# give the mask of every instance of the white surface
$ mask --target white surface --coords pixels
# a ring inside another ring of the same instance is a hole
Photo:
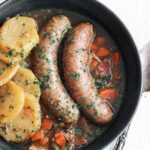
[[[114,12],[121,20],[126,26],[133,37],[137,45],[138,49],[142,49],[143,46],[149,41],[150,37],[150,16],[149,18],[150,10],[150,0],[99,0],[100,2],[104,4]]]
[[[4,2],[6,0],[0,0],[0,3]]]
[[[141,50],[144,45],[150,41],[150,0],[99,0],[109,8],[118,16],[128,29],[134,40],[139,50]],[[150,99],[150,93],[144,93],[142,96],[139,106],[132,122],[130,127],[125,146],[123,150],[150,150]],[[111,144],[110,147],[105,149],[106,150],[113,150]]]
[[[149,118],[150,110],[150,101],[149,96],[150,98],[150,92],[142,94],[142,98],[140,102],[139,107],[133,120],[130,127],[127,139],[126,144],[124,148],[124,150],[149,150],[150,148],[150,116]]]

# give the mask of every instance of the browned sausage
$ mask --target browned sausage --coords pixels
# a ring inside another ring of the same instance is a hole
[[[71,97],[78,103],[81,108],[84,114],[94,122],[100,124],[105,124],[112,120],[113,116],[113,112],[107,103],[102,100],[99,96],[90,76],[88,62],[89,64],[89,55],[88,55],[94,33],[93,29],[93,25],[89,23],[80,23],[80,24],[73,28],[69,33],[67,37],[63,51],[63,71],[65,84]]]
[[[66,123],[72,123],[76,121],[78,119],[79,111],[76,106],[76,105],[70,97],[64,87],[61,81],[59,74],[58,66],[57,62],[59,49],[60,44],[64,36],[71,27],[70,23],[67,17],[62,15],[58,16],[54,16],[42,29],[39,34],[40,38],[40,42],[33,55],[34,56],[33,61],[33,69],[35,74],[39,80],[40,82],[41,87],[43,91],[41,97],[43,101],[58,119],[59,120]]]

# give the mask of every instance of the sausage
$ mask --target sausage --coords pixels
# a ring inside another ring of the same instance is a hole
[[[113,112],[109,105],[99,97],[99,96],[93,82],[92,82],[90,73],[89,72],[89,50],[94,36],[93,25],[87,22],[88,23],[81,23],[74,27],[69,33],[66,40],[63,51],[63,56],[62,60],[63,64],[63,73],[65,85],[68,90],[68,92],[72,98],[76,101],[81,109],[85,115],[95,123],[100,124],[105,124],[111,121],[113,117]]]
[[[49,20],[47,24],[41,30],[39,34],[40,40],[40,42],[33,54],[33,71],[39,80],[42,91],[42,93],[41,98],[44,103],[49,109],[58,119],[58,120],[63,122],[69,124],[73,123],[77,121],[79,115],[79,111],[76,104],[73,101],[68,94],[63,85],[59,75],[58,62],[57,60],[58,58],[59,47],[62,40],[67,32],[71,27],[70,23],[67,17],[62,15],[58,15]]]

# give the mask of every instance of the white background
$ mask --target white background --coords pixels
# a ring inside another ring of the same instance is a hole
[[[99,0],[100,2],[104,4],[114,12],[121,20],[126,26],[133,37],[136,43],[138,48],[141,49],[149,40],[150,42],[150,0]]]
[[[104,4],[114,12],[122,21],[126,26],[131,34],[139,50],[140,51],[145,44],[150,41],[150,0],[98,0]],[[150,93],[145,93],[142,97],[138,109],[130,127],[127,140],[125,145],[124,150],[150,150],[150,101],[149,96],[150,98]],[[104,150],[112,150],[112,146],[108,147]],[[4,0],[0,0],[1,3]]]

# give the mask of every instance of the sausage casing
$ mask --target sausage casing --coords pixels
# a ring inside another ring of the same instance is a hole
[[[105,124],[112,120],[113,116],[113,112],[112,110],[107,103],[100,98],[96,89],[91,79],[91,76],[89,72],[89,50],[94,36],[93,25],[89,23],[80,23],[71,30],[68,35],[65,44],[63,51],[63,56],[62,60],[63,64],[63,72],[65,84],[71,97],[78,103],[81,108],[82,112],[90,119],[94,122],[100,124]]]
[[[59,16],[54,16],[41,30],[39,34],[40,38],[40,42],[38,46],[34,52],[33,65],[33,69],[35,74],[39,80],[40,81],[40,85],[43,91],[41,97],[43,101],[54,115],[61,121],[69,124],[74,122],[78,119],[79,111],[75,104],[68,94],[63,85],[59,75],[58,62],[57,62],[60,43],[62,42],[62,40],[67,32],[71,27],[70,22],[66,16],[62,15],[57,15]]]

